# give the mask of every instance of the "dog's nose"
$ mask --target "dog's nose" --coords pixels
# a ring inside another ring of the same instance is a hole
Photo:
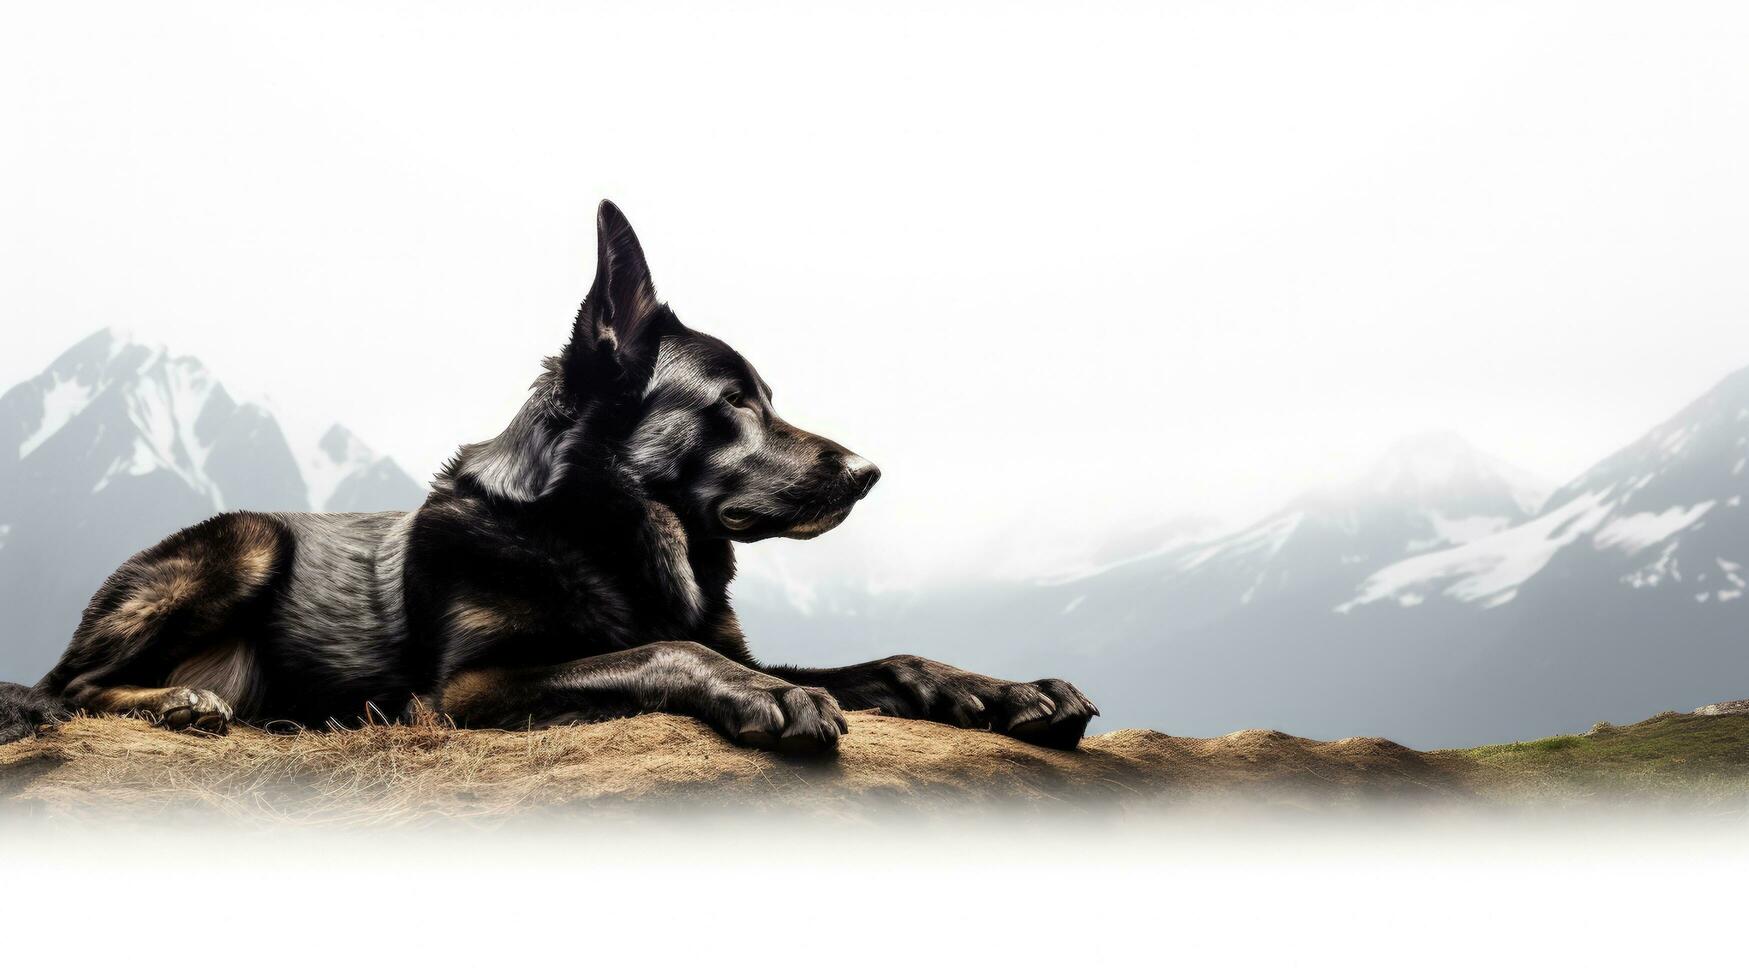
[[[845,456],[844,464],[850,479],[857,488],[859,497],[866,496],[881,476],[881,471],[872,461],[853,454]]]

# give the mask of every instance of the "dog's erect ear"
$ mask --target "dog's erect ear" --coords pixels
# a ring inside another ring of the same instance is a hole
[[[623,369],[646,353],[641,334],[658,307],[646,259],[635,233],[626,217],[611,201],[603,200],[597,209],[597,262],[594,281],[575,321],[570,350],[572,357],[598,363],[615,362]]]

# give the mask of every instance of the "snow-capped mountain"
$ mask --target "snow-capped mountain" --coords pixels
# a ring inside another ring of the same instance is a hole
[[[1744,490],[1749,488],[1749,369],[1731,375],[1698,401],[1555,492],[1534,519],[1455,547],[1411,558],[1376,572],[1340,610],[1345,611],[1380,601],[1412,606],[1433,598],[1493,607],[1513,601],[1545,576],[1592,578],[1600,598],[1617,589],[1658,590],[1682,594],[1698,603],[1737,601],[1744,593],[1743,564],[1749,560],[1749,517],[1743,507]]]
[[[257,405],[235,402],[198,361],[132,342],[127,336],[106,330],[91,335],[56,359],[43,373],[0,396],[0,479],[7,480],[9,493],[25,495],[51,489],[57,500],[70,491],[92,496],[142,480],[163,485],[160,495],[185,498],[213,511],[244,506],[290,509],[304,505],[303,479],[272,416]]]
[[[129,555],[175,530],[225,509],[310,510],[317,505],[365,509],[416,507],[424,492],[389,459],[375,455],[339,426],[306,453],[294,452],[273,414],[261,405],[235,399],[198,360],[135,342],[124,334],[104,329],[86,338],[55,359],[43,372],[0,395],[0,548],[0,622],[5,624],[7,645],[0,653],[0,677],[25,677],[42,671],[58,656],[85,603],[105,576]],[[300,457],[322,461],[300,466]]]
[[[1240,607],[1264,602],[1319,603],[1347,592],[1371,573],[1408,556],[1469,542],[1523,521],[1547,495],[1547,486],[1538,479],[1481,452],[1453,433],[1435,433],[1406,439],[1391,448],[1364,476],[1346,486],[1302,495],[1285,508],[1235,533],[1191,543],[1121,569],[1090,577],[1103,586],[1125,578],[1135,583],[1122,601],[1135,602],[1140,591],[1155,601],[1172,594],[1194,596],[1195,619],[1219,619]],[[1097,590],[1076,607],[1098,616]]]
[[[342,425],[333,424],[305,456],[303,472],[309,487],[309,497],[312,509],[336,512],[365,512],[405,509],[415,506],[424,497],[424,490],[391,459],[376,452]]]

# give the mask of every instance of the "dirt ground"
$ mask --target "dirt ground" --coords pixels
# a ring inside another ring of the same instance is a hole
[[[0,812],[95,818],[207,815],[268,824],[398,826],[662,806],[806,810],[861,820],[885,813],[928,814],[987,809],[1072,813],[1122,813],[1234,805],[1292,810],[1326,810],[1388,802],[1418,808],[1451,804],[1573,806],[1624,799],[1677,798],[1705,808],[1742,810],[1749,799],[1749,716],[1666,715],[1633,725],[1530,743],[1422,753],[1376,737],[1319,742],[1261,729],[1201,740],[1132,729],[1088,738],[1076,753],[1039,748],[992,734],[856,712],[836,758],[796,760],[730,745],[695,720],[660,714],[534,732],[464,731],[436,722],[280,735],[240,727],[224,738],[165,732],[128,718],[86,718],[0,749]]]

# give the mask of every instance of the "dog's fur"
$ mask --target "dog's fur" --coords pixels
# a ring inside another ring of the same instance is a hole
[[[562,353],[548,360],[525,405],[498,437],[460,449],[416,512],[375,514],[227,513],[182,531],[127,561],[96,593],[59,664],[33,689],[0,689],[0,741],[21,737],[68,709],[137,714],[167,727],[222,732],[231,721],[312,723],[362,718],[372,705],[391,716],[425,703],[466,726],[525,727],[659,710],[695,715],[736,741],[789,751],[831,750],[847,727],[840,705],[999,731],[1050,746],[1073,748],[1097,709],[1061,679],[1016,684],[903,655],[842,669],[762,668],[752,659],[728,600],[735,542],[817,535],[839,524],[880,475],[871,462],[777,417],[770,389],[748,362],[723,342],[688,328],[656,298],[640,243],[619,209],[604,201],[599,209],[596,276]]]

